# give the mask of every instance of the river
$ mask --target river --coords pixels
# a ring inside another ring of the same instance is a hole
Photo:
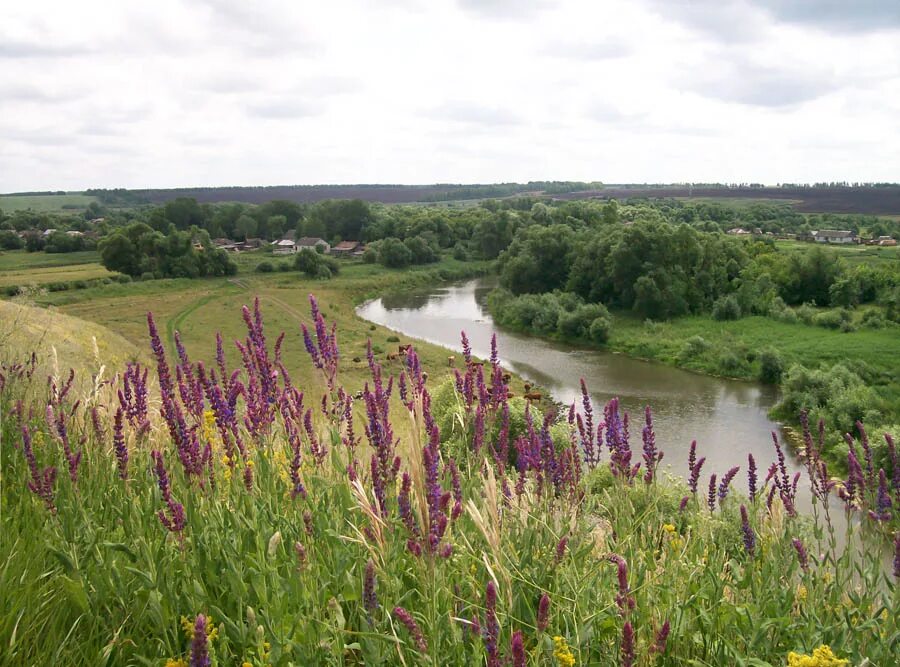
[[[707,376],[606,351],[582,349],[496,328],[486,306],[487,295],[494,285],[490,279],[479,279],[376,299],[360,306],[357,312],[362,318],[410,336],[461,352],[460,331],[467,332],[475,356],[489,357],[491,336],[496,332],[501,362],[507,368],[550,393],[553,399],[567,405],[580,398],[580,378],[586,381],[596,412],[612,397],[618,397],[622,408],[630,413],[632,445],[638,457],[641,446],[640,437],[644,406],[651,405],[658,448],[666,453],[661,468],[671,468],[671,472],[685,478],[690,442],[696,439],[698,455],[707,457],[700,481],[705,490],[710,472],[720,477],[732,466],[742,467],[733,484],[745,494],[748,454],[754,454],[762,484],[769,464],[776,459],[771,432],[782,434],[781,427],[766,414],[778,399],[776,387]],[[800,511],[809,512],[810,496],[805,474],[798,487],[797,504]],[[801,469],[801,462],[788,450],[788,466],[791,474]],[[521,395],[522,387],[512,386],[512,391]]]

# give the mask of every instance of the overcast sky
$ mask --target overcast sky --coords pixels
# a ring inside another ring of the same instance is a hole
[[[397,183],[598,180],[609,182],[727,181],[731,182],[900,181],[900,0],[375,0],[363,1],[231,0],[128,2],[4,2],[0,11],[0,192],[97,187],[158,187],[324,183]]]

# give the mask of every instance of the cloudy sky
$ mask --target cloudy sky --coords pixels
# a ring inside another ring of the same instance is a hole
[[[290,0],[159,0],[155,2],[47,1],[4,3],[0,13],[0,192],[97,187],[157,187],[315,183],[376,183],[484,182],[570,179],[621,182],[727,181],[731,182],[900,181],[900,1],[891,0],[336,0],[327,3]]]

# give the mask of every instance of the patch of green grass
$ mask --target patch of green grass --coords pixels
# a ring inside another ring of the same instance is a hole
[[[100,263],[100,255],[96,250],[67,253],[54,253],[36,252],[30,253],[24,250],[16,250],[14,251],[0,251],[0,272],[67,266],[94,263]]]
[[[111,272],[101,265],[94,263],[81,264],[19,270],[0,271],[0,288],[14,285],[19,286],[35,285],[40,286],[52,283],[59,283],[83,280],[89,280],[117,276],[117,273]]]
[[[32,210],[38,212],[52,212],[57,213],[82,211],[91,203],[97,201],[95,197],[77,193],[65,193],[67,194],[35,195],[0,195],[0,210],[7,213],[18,210]]]
[[[831,245],[817,244],[822,248],[839,256],[852,266],[863,263],[882,264],[893,262],[900,262],[900,246],[884,247],[852,244],[844,245]],[[803,252],[812,247],[812,243],[788,240],[778,240],[774,243],[780,251],[793,252]]]

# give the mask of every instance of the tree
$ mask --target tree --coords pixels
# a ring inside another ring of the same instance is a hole
[[[0,249],[7,250],[13,250],[20,249],[24,246],[24,242],[14,231],[4,230],[0,232]]]
[[[381,241],[378,248],[379,258],[379,263],[390,268],[401,268],[409,265],[413,259],[412,253],[409,249],[403,242],[396,238],[391,237]]]
[[[242,215],[236,220],[234,233],[237,238],[246,239],[254,237],[257,233],[258,223],[254,218],[248,215]]]

